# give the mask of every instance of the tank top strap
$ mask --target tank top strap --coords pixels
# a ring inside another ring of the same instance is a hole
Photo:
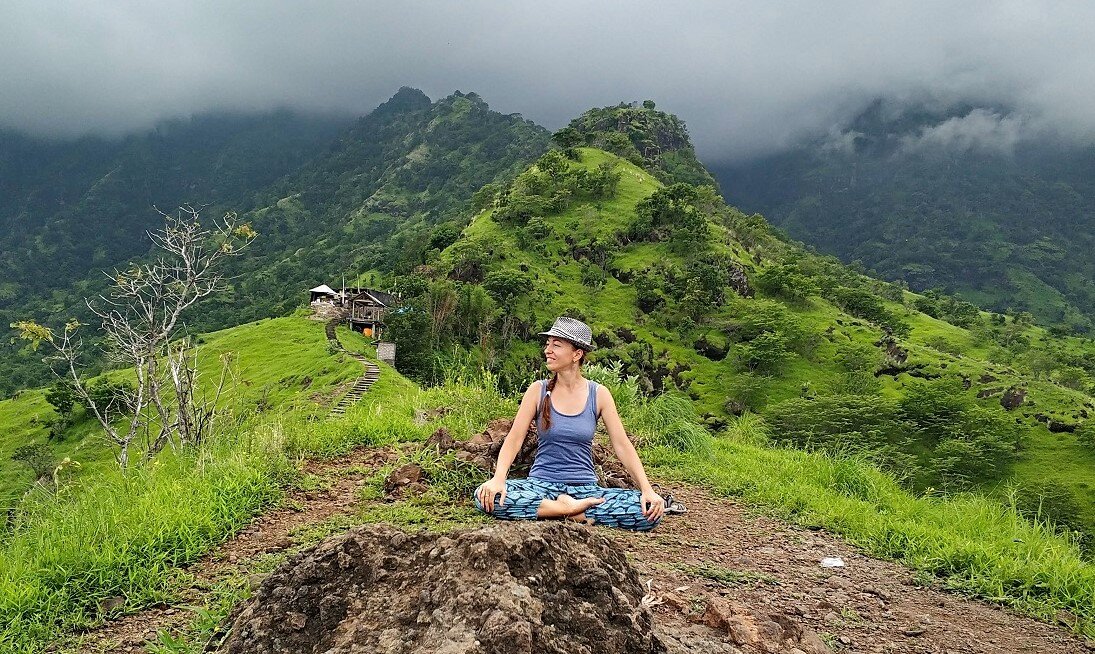
[[[598,417],[597,396],[597,392],[598,384],[590,379],[589,382],[589,399],[588,403],[595,423]]]

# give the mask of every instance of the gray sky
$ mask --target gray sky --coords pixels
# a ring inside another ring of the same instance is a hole
[[[807,134],[824,134],[877,96],[902,100],[967,101],[1012,107],[1012,114],[984,112],[925,136],[925,143],[952,137],[965,144],[986,138],[1016,139],[1029,132],[1052,129],[1086,142],[1095,137],[1095,3],[1086,0],[1048,2],[923,0],[903,2],[779,2],[775,0],[698,2],[496,1],[492,2],[236,1],[17,0],[0,8],[0,124],[44,134],[116,133],[148,127],[157,120],[212,109],[263,109],[277,106],[365,113],[404,85],[417,86],[435,99],[456,90],[479,92],[497,111],[520,113],[554,130],[588,107],[649,98],[686,120],[704,160],[713,161],[775,150]]]

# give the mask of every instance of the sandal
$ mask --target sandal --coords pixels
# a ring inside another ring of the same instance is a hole
[[[686,513],[688,510],[683,504],[673,498],[672,494],[666,494],[664,497],[665,508],[664,513],[667,515],[678,515]]]

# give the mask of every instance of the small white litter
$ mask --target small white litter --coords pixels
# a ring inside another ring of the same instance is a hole
[[[820,567],[831,568],[844,567],[845,565],[844,561],[839,557],[824,557],[820,562]]]

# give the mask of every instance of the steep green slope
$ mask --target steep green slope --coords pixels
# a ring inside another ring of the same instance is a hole
[[[470,206],[473,193],[485,185],[512,176],[547,148],[549,133],[517,115],[503,115],[493,111],[476,94],[455,94],[432,103],[421,91],[405,88],[352,127],[326,156],[265,192],[268,204],[246,215],[262,236],[232,271],[240,279],[229,294],[206,306],[194,319],[204,325],[234,324],[284,312],[300,305],[303,291],[319,283],[336,281],[345,273],[350,284],[360,275],[375,270],[409,270],[421,263],[428,249],[446,246],[443,230],[434,235],[432,227],[454,219]]]
[[[725,206],[712,191],[685,185],[665,186],[647,171],[604,151],[578,148],[571,163],[558,153],[547,155],[494,198],[493,206],[476,217],[456,242],[416,276],[400,280],[413,309],[393,320],[393,332],[400,343],[401,368],[424,379],[454,365],[487,365],[511,388],[521,388],[540,370],[540,342],[534,335],[562,313],[590,322],[599,348],[592,360],[617,362],[647,390],[685,393],[714,429],[723,426],[731,414],[758,412],[773,425],[773,438],[802,446],[865,452],[918,489],[979,487],[1005,495],[1008,482],[1018,482],[1021,507],[1075,528],[1095,527],[1095,506],[1089,493],[1095,478],[1095,453],[1071,434],[1095,406],[1083,390],[1056,382],[1032,366],[1033,359],[1067,353],[1083,357],[1093,352],[1087,340],[1051,338],[1043,329],[990,315],[940,296],[920,296],[872,279],[773,234],[762,219]],[[1000,403],[1009,388],[1026,389],[1024,404],[1009,412]],[[618,177],[613,191],[596,197],[591,190],[605,170]],[[1021,357],[1000,343],[1025,342]],[[961,327],[924,313],[918,307],[967,326]]]
[[[301,304],[304,290],[320,283],[334,283],[345,273],[350,283],[371,270],[408,270],[421,263],[426,251],[449,243],[459,229],[450,225],[450,241],[431,231],[433,226],[455,218],[470,205],[473,193],[485,185],[512,176],[548,147],[549,132],[518,116],[495,113],[477,95],[457,93],[434,103],[420,91],[403,88],[388,101],[349,127],[323,152],[275,182],[240,177],[239,187],[246,192],[229,197],[218,196],[216,186],[178,180],[189,195],[172,201],[221,202],[205,211],[208,220],[226,208],[237,210],[261,234],[245,256],[231,262],[227,272],[234,282],[229,292],[199,306],[188,317],[189,324],[206,331],[286,313]],[[81,299],[100,291],[104,284],[99,268],[121,264],[135,252],[103,251],[100,256],[86,256],[79,271],[66,272],[65,287],[47,298],[14,298],[0,313],[4,325],[28,317],[53,325],[74,316],[85,318]],[[0,366],[0,395],[25,386],[48,384],[48,376],[36,358],[8,346],[6,339]],[[262,151],[207,137],[222,148],[220,159],[250,166],[266,158]],[[110,178],[108,186],[116,196],[127,198],[135,192],[129,178]],[[235,183],[231,167],[224,165],[208,181],[220,184]],[[38,267],[49,268],[60,255],[48,252],[36,257]],[[132,216],[146,226],[154,216],[146,205]],[[176,140],[157,144],[158,151],[171,152]],[[148,246],[142,230],[131,229],[131,236]],[[120,221],[111,228],[124,229]]]
[[[256,115],[209,114],[160,124],[154,130],[116,140],[86,138],[72,142],[52,142],[0,130],[0,326],[27,317],[42,319],[82,313],[82,298],[103,284],[102,270],[124,265],[129,258],[146,254],[150,246],[144,230],[163,224],[155,208],[169,211],[181,204],[208,205],[207,217],[226,209],[250,205],[252,193],[296,169],[321,151],[347,121],[340,118],[307,117],[285,112]],[[8,346],[7,338],[0,340],[0,397],[20,388],[46,383],[47,378],[38,361]]]
[[[994,311],[1031,312],[1044,324],[1057,326],[1063,331],[1092,332],[1095,312],[1095,259],[1092,255],[1095,239],[1095,148],[1062,144],[1049,137],[1008,137],[1008,127],[1022,122],[1003,111],[963,106],[944,113],[912,109],[896,112],[879,102],[837,133],[773,156],[716,168],[728,201],[749,211],[760,211],[791,235],[848,261],[858,261],[884,278],[904,281],[913,289],[941,288]]]
[[[201,381],[210,388],[219,373],[222,355],[230,357],[231,378],[223,405],[238,419],[257,412],[291,409],[313,409],[327,405],[337,393],[339,384],[360,376],[363,372],[359,363],[347,357],[329,352],[323,324],[300,317],[287,317],[261,321],[199,337],[199,366],[205,373]],[[53,462],[68,457],[79,463],[79,468],[65,469],[65,478],[80,482],[94,479],[106,470],[117,467],[112,451],[95,420],[78,409],[77,424],[68,430],[61,441],[50,441],[48,423],[57,414],[45,398],[45,389],[23,391],[14,398],[0,401],[0,507],[11,507],[35,480],[30,468],[10,458],[16,449],[28,445],[45,445]]]

